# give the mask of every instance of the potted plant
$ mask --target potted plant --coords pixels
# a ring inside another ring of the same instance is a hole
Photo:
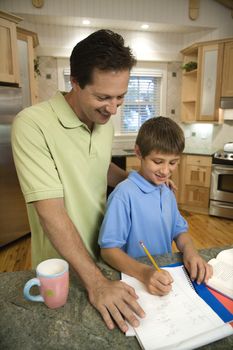
[[[181,68],[185,70],[187,72],[189,72],[193,70],[197,69],[197,62],[191,61],[189,62],[188,62],[184,64],[183,64]]]

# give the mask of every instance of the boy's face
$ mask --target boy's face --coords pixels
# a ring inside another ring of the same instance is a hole
[[[179,161],[180,157],[179,155],[171,154],[167,154],[159,153],[153,150],[150,154],[143,158],[141,156],[139,151],[139,153],[136,151],[137,156],[141,159],[141,167],[138,173],[143,176],[147,180],[152,183],[158,185],[164,184],[168,180],[172,173],[176,168]]]

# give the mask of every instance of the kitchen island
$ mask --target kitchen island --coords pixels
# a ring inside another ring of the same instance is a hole
[[[72,271],[70,273],[70,287],[68,300],[66,305],[58,309],[53,310],[49,309],[42,303],[29,302],[23,299],[23,288],[26,281],[35,276],[35,271],[19,271],[21,272],[0,273],[0,349],[9,350],[7,349],[21,350],[38,349],[55,350],[64,349],[99,350],[116,349],[123,350],[130,349],[134,350],[141,349],[135,337],[127,337],[120,331],[116,327],[113,331],[109,331],[102,320],[101,316],[89,303],[85,289]],[[205,350],[220,349],[233,349],[233,335],[214,343],[199,348]],[[155,257],[160,266],[181,261],[181,253],[176,253]],[[120,278],[120,274],[102,262],[97,263],[100,268],[107,277],[113,280]],[[200,250],[200,253],[204,259],[208,260],[217,255],[220,250],[229,248],[223,247],[221,248],[216,248]],[[141,258],[142,261],[149,264],[147,258]],[[33,290],[36,294],[38,290]]]

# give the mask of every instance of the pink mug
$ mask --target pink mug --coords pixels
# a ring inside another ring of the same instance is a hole
[[[69,267],[68,263],[64,260],[60,259],[49,259],[42,262],[37,266],[36,271],[37,278],[30,279],[24,286],[24,295],[25,299],[32,301],[40,302],[44,302],[49,308],[58,308],[62,306],[66,303],[68,295],[69,287]],[[39,286],[40,294],[35,296],[30,294],[30,288],[35,285]]]

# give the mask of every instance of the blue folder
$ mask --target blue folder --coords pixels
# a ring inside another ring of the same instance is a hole
[[[225,307],[208,289],[205,284],[201,284],[199,285],[194,281],[190,280],[194,288],[197,293],[213,310],[225,323],[229,322],[233,320],[233,314],[225,308]],[[184,264],[182,263],[177,263],[173,264],[164,266],[165,267],[171,267],[180,266]]]

